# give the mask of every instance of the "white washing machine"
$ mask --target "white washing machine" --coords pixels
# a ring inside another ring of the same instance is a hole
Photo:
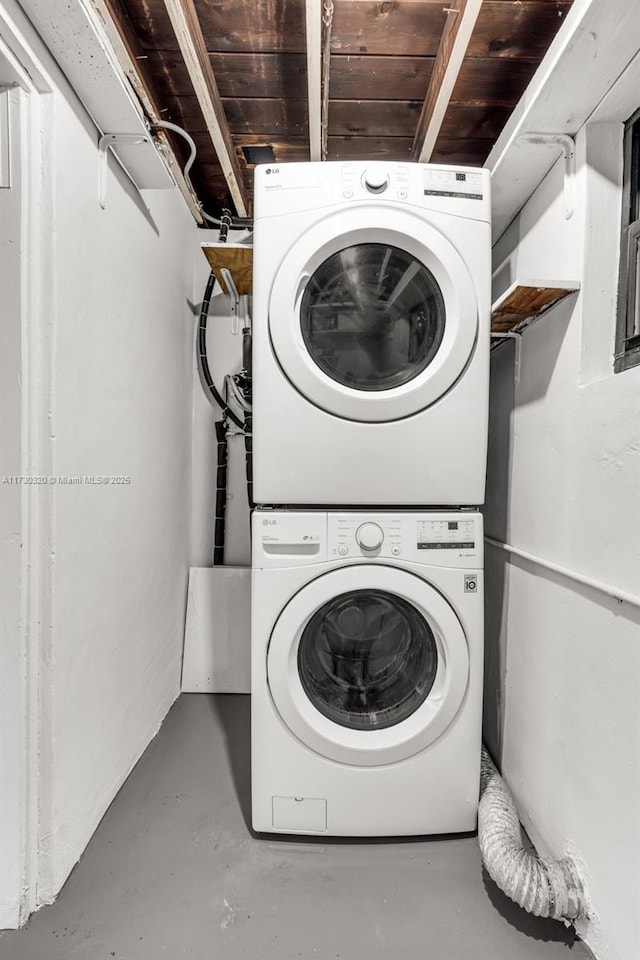
[[[470,831],[476,828],[480,770],[483,631],[482,517],[477,513],[307,512],[256,510],[252,522],[252,821],[259,832],[343,836],[419,835]]]
[[[276,505],[480,505],[484,499],[487,435],[490,314],[490,184],[488,170],[403,163],[329,162],[256,167],[253,300],[253,435],[254,496],[257,503]]]

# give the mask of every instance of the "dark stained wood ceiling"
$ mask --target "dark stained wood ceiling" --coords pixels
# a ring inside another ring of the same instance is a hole
[[[411,159],[416,131],[450,6],[445,0],[334,0],[331,40],[327,159]],[[246,163],[242,146],[271,144],[278,162],[309,160],[305,0],[195,0],[196,11],[247,193],[251,197],[253,168]],[[438,162],[481,166],[571,7],[572,0],[484,0],[430,160]],[[163,118],[184,127],[195,140],[199,153],[191,175],[205,209],[214,214],[230,204],[229,193],[163,0],[107,0],[111,13],[140,69],[142,79]],[[185,143],[174,137],[176,154],[186,159]]]

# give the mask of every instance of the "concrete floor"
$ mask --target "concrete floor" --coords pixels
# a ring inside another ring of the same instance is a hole
[[[249,828],[249,697],[183,695],[111,806],[56,903],[39,911],[22,931],[0,934],[0,960],[279,960],[515,960],[586,960],[593,956],[561,923],[530,917],[506,899],[482,870],[476,836],[404,841],[306,841],[253,836]]]

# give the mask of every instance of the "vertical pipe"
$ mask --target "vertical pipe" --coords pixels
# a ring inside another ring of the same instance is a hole
[[[329,94],[331,50],[331,34],[334,8],[332,0],[324,0],[322,16],[322,41],[321,64],[321,160],[326,160],[328,152]]]

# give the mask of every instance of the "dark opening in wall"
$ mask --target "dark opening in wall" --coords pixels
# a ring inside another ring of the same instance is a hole
[[[247,164],[252,165],[263,163],[275,162],[275,155],[272,145],[252,145],[250,146],[243,146],[242,149]]]

